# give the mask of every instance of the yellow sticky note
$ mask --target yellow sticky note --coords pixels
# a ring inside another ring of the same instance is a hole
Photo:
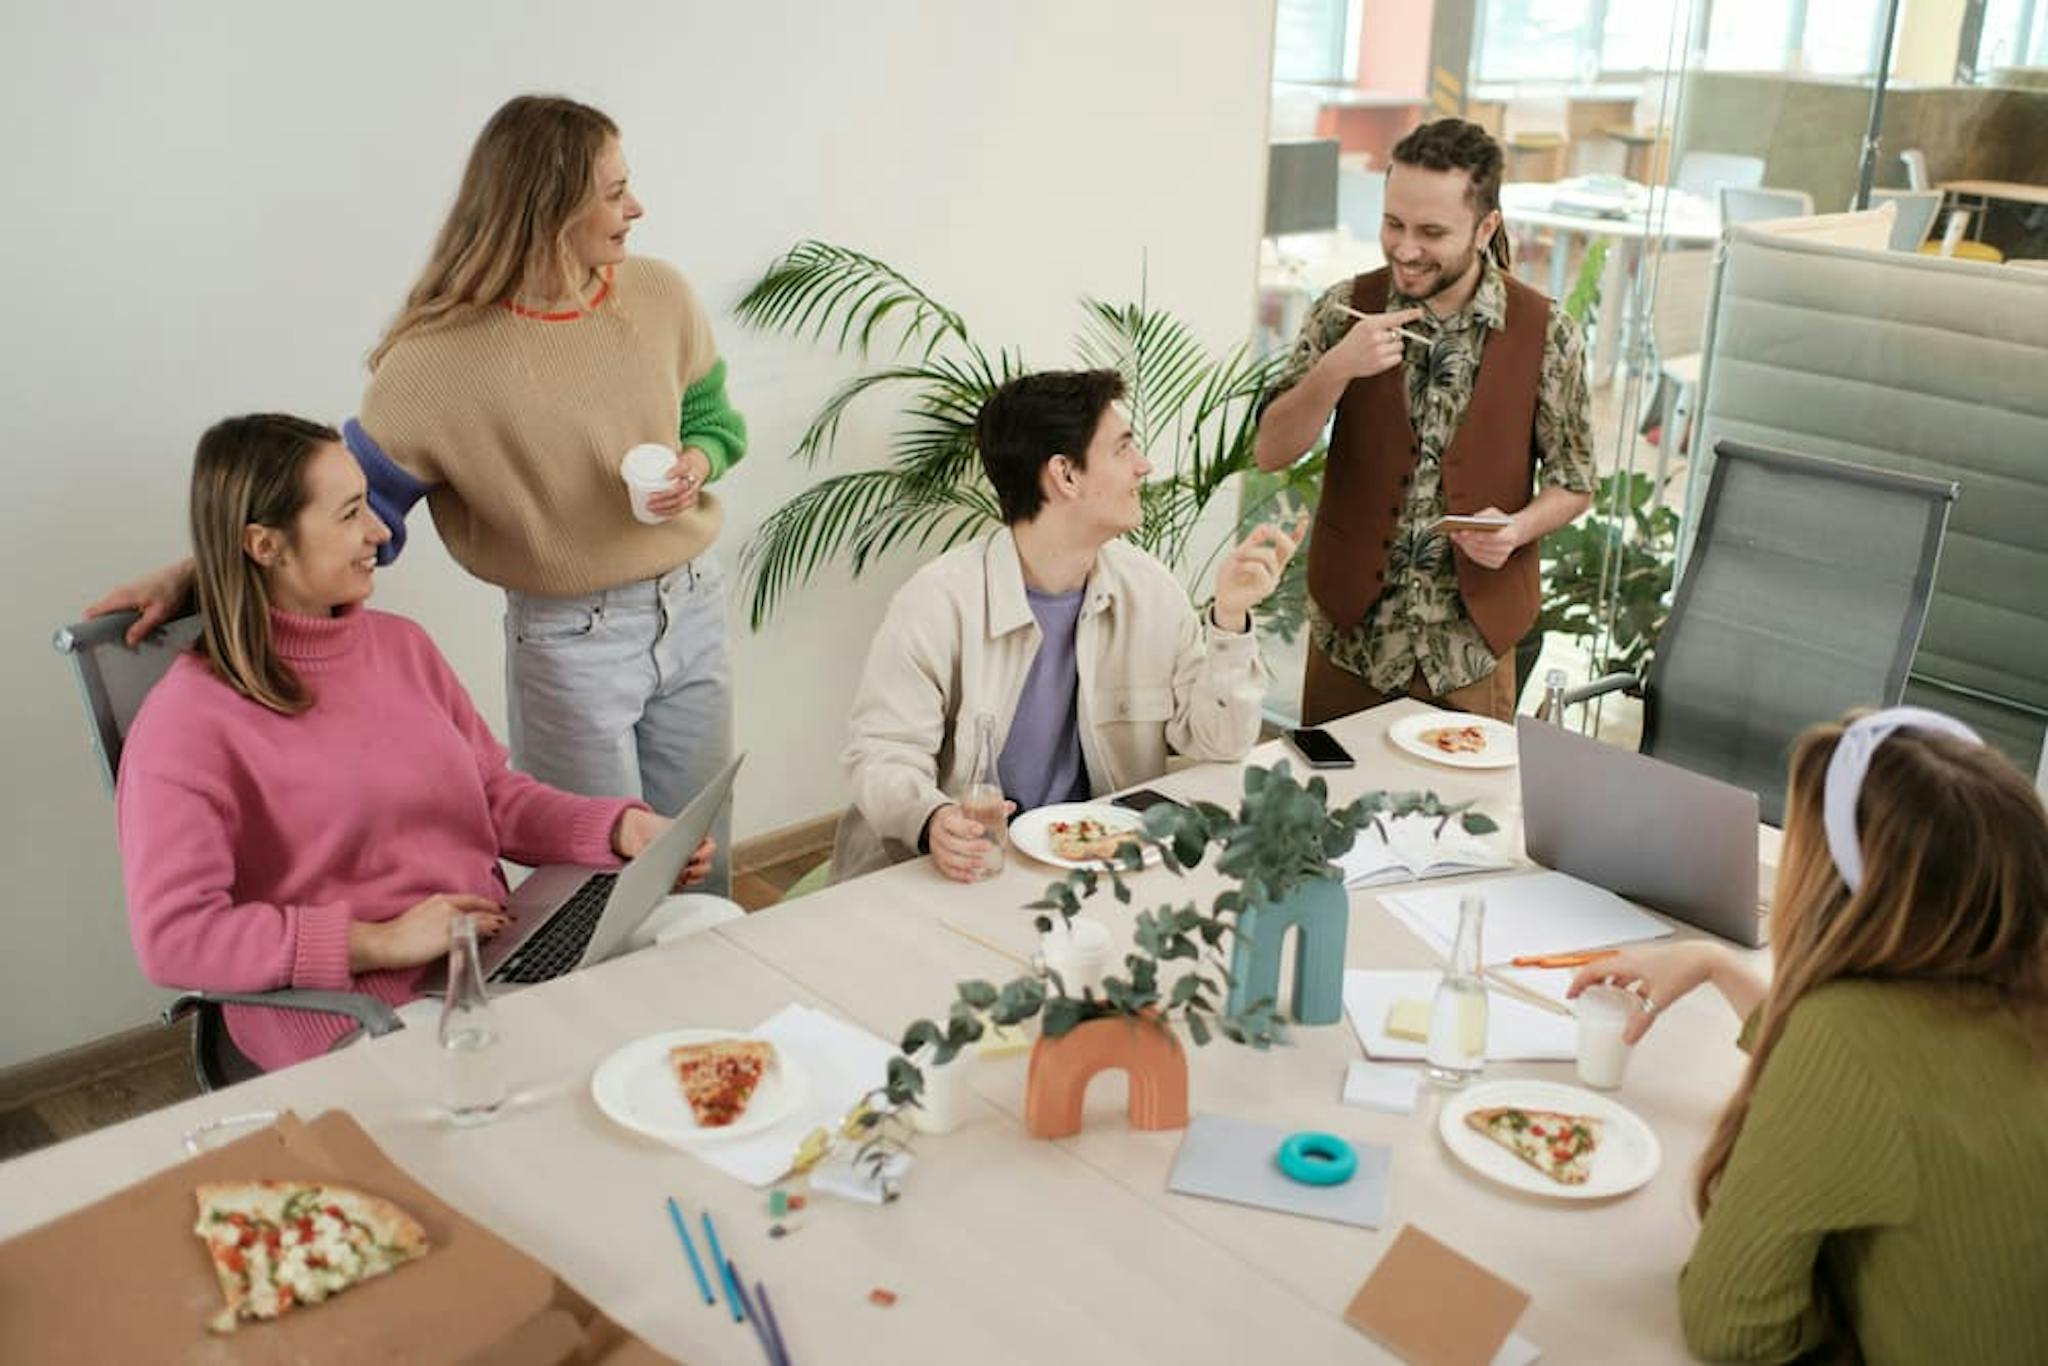
[[[1384,1032],[1393,1038],[1426,1043],[1428,1039],[1431,1003],[1425,1000],[1409,999],[1396,1001],[1389,1009]]]

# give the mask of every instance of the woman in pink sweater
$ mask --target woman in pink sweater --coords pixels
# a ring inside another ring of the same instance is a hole
[[[475,914],[485,935],[498,932],[508,889],[497,860],[613,866],[643,850],[669,823],[636,801],[572,796],[515,771],[444,658],[414,622],[361,607],[372,591],[376,550],[391,534],[368,507],[365,478],[333,429],[285,415],[253,415],[219,422],[198,443],[190,502],[202,639],[148,695],[123,752],[118,783],[118,823],[132,934],[145,975],[163,985],[234,992],[297,987],[363,991],[395,1005],[414,998],[425,967],[445,953],[451,920]],[[341,1016],[231,1005],[225,1014],[234,1043],[259,1066],[274,1068],[324,1051],[349,1025]],[[683,879],[701,881],[712,853],[707,839]]]

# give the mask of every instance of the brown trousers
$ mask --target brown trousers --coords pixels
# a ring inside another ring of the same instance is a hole
[[[1492,673],[1472,684],[1450,690],[1441,697],[1433,696],[1419,668],[1404,692],[1383,693],[1358,676],[1332,662],[1311,640],[1308,645],[1302,704],[1302,724],[1316,727],[1336,718],[1364,710],[1403,695],[1441,707],[1490,717],[1511,724],[1518,696],[1515,663],[1512,651],[1500,656]]]

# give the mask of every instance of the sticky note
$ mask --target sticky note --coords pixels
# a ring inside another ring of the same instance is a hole
[[[1405,999],[1395,1001],[1389,1009],[1385,1029],[1386,1034],[1394,1038],[1426,1043],[1428,1038],[1431,1003],[1425,1000]]]
[[[985,1057],[996,1057],[1013,1055],[1029,1051],[1033,1043],[1031,1036],[1020,1026],[1003,1026],[985,1022],[984,1032],[976,1045],[978,1055]]]

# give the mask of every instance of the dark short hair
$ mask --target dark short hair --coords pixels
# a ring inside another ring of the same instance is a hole
[[[1392,150],[1393,163],[1434,171],[1460,171],[1467,175],[1467,201],[1479,219],[1499,209],[1505,155],[1499,142],[1477,123],[1449,116],[1419,126],[1404,136]],[[1496,261],[1504,267],[1508,265],[1506,233],[1497,229],[1492,240]]]
[[[1085,467],[1086,451],[1106,409],[1126,394],[1124,379],[1116,370],[1046,371],[1010,379],[985,401],[976,420],[976,441],[984,471],[997,496],[1005,523],[1013,526],[1036,517],[1045,501],[1039,474],[1052,457],[1063,454]]]

